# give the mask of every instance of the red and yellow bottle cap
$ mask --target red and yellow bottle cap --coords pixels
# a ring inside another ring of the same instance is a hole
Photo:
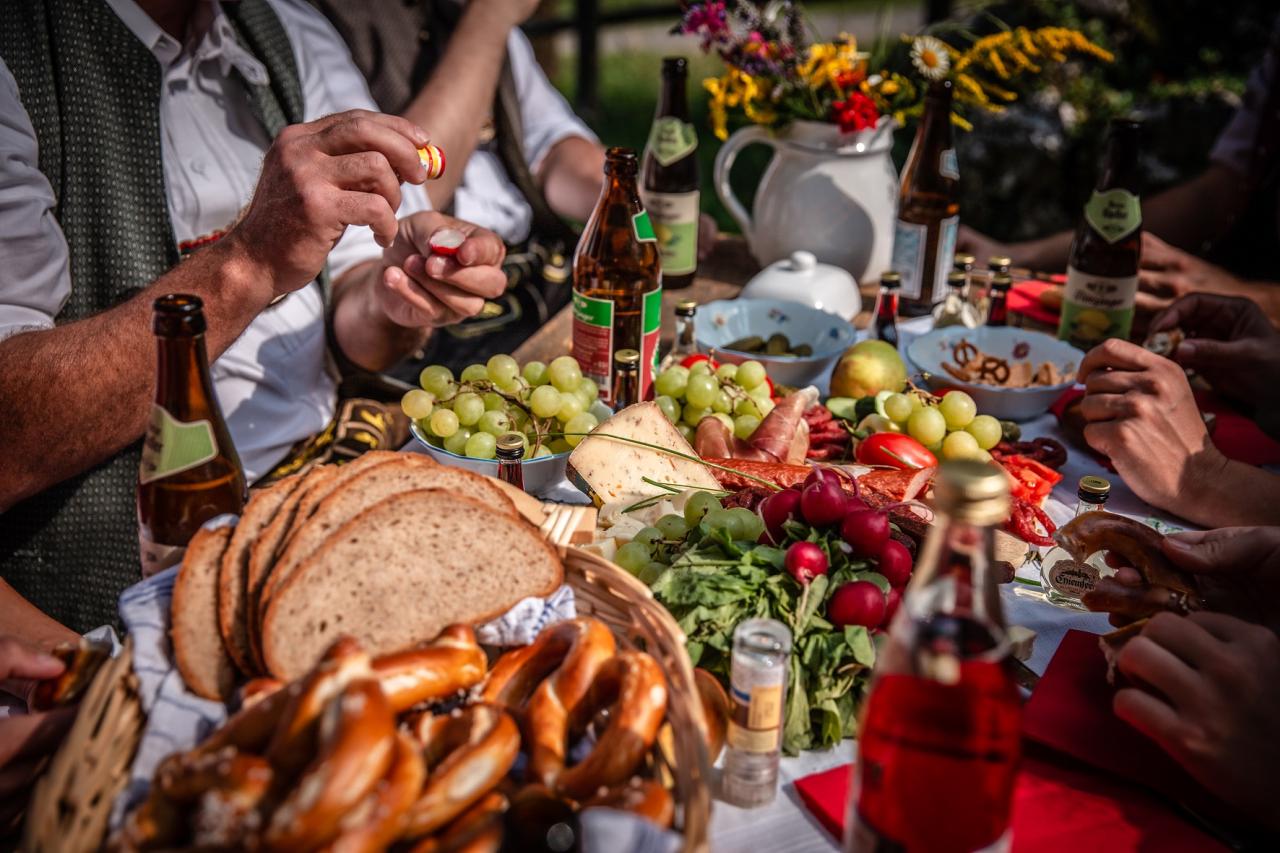
[[[445,153],[440,147],[430,144],[417,149],[420,159],[425,170],[427,179],[432,180],[440,178],[444,174],[446,162]]]

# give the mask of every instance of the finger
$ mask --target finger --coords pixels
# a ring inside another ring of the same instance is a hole
[[[330,158],[329,164],[334,174],[333,183],[343,190],[381,195],[387,201],[393,211],[398,210],[401,199],[401,184],[387,159],[382,153],[373,150]]]
[[[388,266],[383,272],[382,281],[385,288],[392,293],[394,299],[399,299],[415,310],[421,317],[421,326],[443,326],[449,311],[438,301],[413,281],[402,268]]]
[[[1157,314],[1167,309],[1172,302],[1172,298],[1165,296],[1157,296],[1149,292],[1140,290],[1135,297],[1135,307],[1138,313],[1144,315],[1150,315]]]
[[[1188,291],[1189,286],[1183,274],[1169,271],[1139,270],[1139,285],[1140,291],[1159,298],[1172,299]]]
[[[427,142],[425,133],[411,122],[396,116],[357,110],[339,114],[338,118],[314,136],[314,143],[321,152],[334,156],[373,151],[383,154],[401,180],[419,184],[426,180],[425,170],[416,149]]]
[[[19,679],[42,680],[55,677],[61,674],[65,668],[64,664],[57,658],[37,650],[13,637],[0,637],[0,679],[14,678]]]
[[[1253,628],[1253,624],[1227,614],[1204,611],[1197,611],[1185,617],[1217,640],[1228,643],[1234,642],[1240,639],[1241,634]]]
[[[1110,457],[1114,455],[1114,450],[1121,446],[1122,437],[1120,431],[1121,421],[1100,421],[1086,424],[1083,430],[1083,435],[1086,442],[1092,449],[1105,456]]]
[[[1161,542],[1163,552],[1179,567],[1196,574],[1248,574],[1271,562],[1280,552],[1280,530],[1264,527],[1232,527],[1206,531],[1183,531],[1167,535]]]
[[[1146,636],[1147,627],[1143,627],[1143,633],[1127,642],[1121,650],[1117,659],[1119,670],[1131,679],[1147,684],[1164,694],[1179,708],[1188,708],[1193,706],[1198,693],[1204,689],[1203,680],[1193,668],[1171,651]]]
[[[344,225],[363,225],[371,228],[378,243],[385,248],[393,244],[398,231],[398,224],[394,212],[386,198],[374,193],[342,192],[336,196],[335,206],[340,220]]]
[[[474,233],[470,234],[465,241],[459,248],[454,258],[463,267],[488,266],[496,267],[501,264],[505,257],[506,248],[504,242],[495,234],[487,230],[477,229]]]
[[[1080,412],[1089,423],[1104,421],[1110,421],[1134,417],[1137,413],[1133,397],[1127,394],[1087,394],[1081,401]]]
[[[1219,369],[1243,368],[1255,361],[1250,351],[1252,344],[1248,340],[1227,342],[1200,338],[1182,340],[1173,354],[1174,360],[1184,368],[1201,371]]]
[[[1077,381],[1084,382],[1092,372],[1108,368],[1119,370],[1142,370],[1151,367],[1159,357],[1139,346],[1113,337],[1090,350],[1082,360]]]
[[[426,259],[425,266],[425,275],[431,279],[451,285],[469,294],[491,299],[499,296],[505,291],[507,283],[506,275],[497,267],[489,266],[479,266],[473,267],[461,266],[451,259],[439,256],[433,256]]]
[[[1113,710],[1118,717],[1155,741],[1171,753],[1180,740],[1183,724],[1177,712],[1171,704],[1140,688],[1130,687],[1117,691],[1113,700]]]
[[[19,714],[0,720],[0,766],[16,758],[38,757],[53,751],[60,742],[73,722],[77,711],[77,707],[66,707],[43,713]]]
[[[1152,617],[1142,629],[1141,636],[1147,638],[1176,656],[1187,665],[1195,669],[1203,669],[1206,661],[1222,651],[1221,642],[1204,626],[1189,618],[1171,613],[1159,613]]]
[[[464,317],[473,316],[483,308],[484,297],[457,287],[444,281],[436,279],[426,273],[426,261],[420,256],[413,256],[406,263],[404,270],[416,284],[448,309]]]
[[[1148,392],[1152,390],[1154,383],[1151,375],[1144,371],[1108,370],[1093,372],[1085,383],[1086,391],[1089,395],[1100,394],[1123,394],[1130,391],[1139,391]]]
[[[1132,586],[1117,582],[1115,578],[1100,578],[1094,587],[1082,596],[1082,602],[1090,611],[1114,613],[1132,619],[1141,618],[1170,608],[1172,601],[1170,591],[1166,588],[1142,585]]]

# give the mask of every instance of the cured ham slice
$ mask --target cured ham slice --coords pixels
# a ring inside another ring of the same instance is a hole
[[[857,481],[860,489],[865,492],[872,492],[884,499],[884,503],[902,502],[915,499],[928,488],[936,469],[931,467],[907,470],[891,469],[874,469],[858,477]]]
[[[729,429],[719,418],[711,417],[705,417],[698,424],[694,438],[694,448],[697,454],[704,459],[713,458],[726,458],[733,455],[733,449],[734,437]]]
[[[759,478],[784,488],[802,483],[812,470],[811,466],[733,458],[703,458],[706,462],[731,468],[751,476]],[[724,489],[733,490],[757,486],[759,483],[730,471],[712,468],[712,472]]]
[[[698,425],[694,443],[695,451],[704,459],[725,458],[781,463],[803,463],[809,448],[809,427],[804,418],[805,411],[816,403],[818,396],[817,390],[811,387],[793,393],[782,399],[764,419],[748,441],[733,437],[731,429],[718,418],[704,417]]]

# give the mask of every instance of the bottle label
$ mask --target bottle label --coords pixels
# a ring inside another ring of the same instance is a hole
[[[657,238],[651,221],[648,212],[643,210],[632,216],[633,231],[637,240],[641,242],[657,242]]]
[[[1123,189],[1114,189],[1104,192],[1094,191],[1084,210],[1085,219],[1093,229],[1109,243],[1115,243],[1127,237],[1139,228],[1143,220],[1139,197]]]
[[[1131,329],[1138,286],[1138,275],[1113,277],[1093,275],[1069,266],[1062,307],[1058,337],[1081,349],[1089,349],[1107,338],[1116,337],[1127,339]]]
[[[1076,562],[1062,552],[1051,552],[1045,559],[1046,564],[1053,560],[1052,565],[1048,565],[1044,579],[1052,589],[1063,595],[1077,600],[1094,588],[1099,578],[1098,569],[1088,563]]]
[[[611,395],[610,384],[613,348],[615,304],[613,300],[596,298],[575,292],[573,296],[572,353],[579,364],[583,374],[599,386],[607,403]]]
[[[638,399],[642,401],[648,399],[650,389],[655,378],[658,365],[662,307],[662,293],[664,289],[660,286],[654,290],[644,294],[642,302],[641,357]]]
[[[663,274],[668,275],[682,275],[693,273],[697,266],[697,249],[700,195],[698,191],[682,193],[643,192],[644,204],[651,217],[659,245]]]
[[[655,119],[646,146],[646,151],[652,154],[661,166],[667,167],[690,155],[696,150],[698,143],[696,131],[692,124],[670,115]]]
[[[939,159],[939,174],[943,177],[949,178],[955,180],[959,180],[958,161],[956,152],[953,148],[949,148],[941,152]]]
[[[211,421],[203,419],[188,423],[177,420],[160,405],[153,405],[150,420],[144,440],[140,469],[140,484],[146,484],[197,467],[214,459],[219,452]]]
[[[892,268],[901,274],[901,298],[917,301],[925,297],[925,263],[928,245],[929,225],[908,222],[900,219],[896,222],[892,261]],[[937,232],[937,246],[929,299],[946,292],[946,278],[951,269],[957,239],[959,219],[958,215],[941,220]]]
[[[733,704],[726,734],[726,740],[730,748],[753,753],[770,753],[777,750],[780,744],[782,713],[782,684],[758,685],[745,690],[734,684],[731,689]]]

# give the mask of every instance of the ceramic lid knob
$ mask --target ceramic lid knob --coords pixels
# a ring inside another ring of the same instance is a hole
[[[813,253],[806,251],[801,250],[791,253],[789,260],[792,270],[798,272],[808,272],[814,270],[817,264],[817,258]]]

